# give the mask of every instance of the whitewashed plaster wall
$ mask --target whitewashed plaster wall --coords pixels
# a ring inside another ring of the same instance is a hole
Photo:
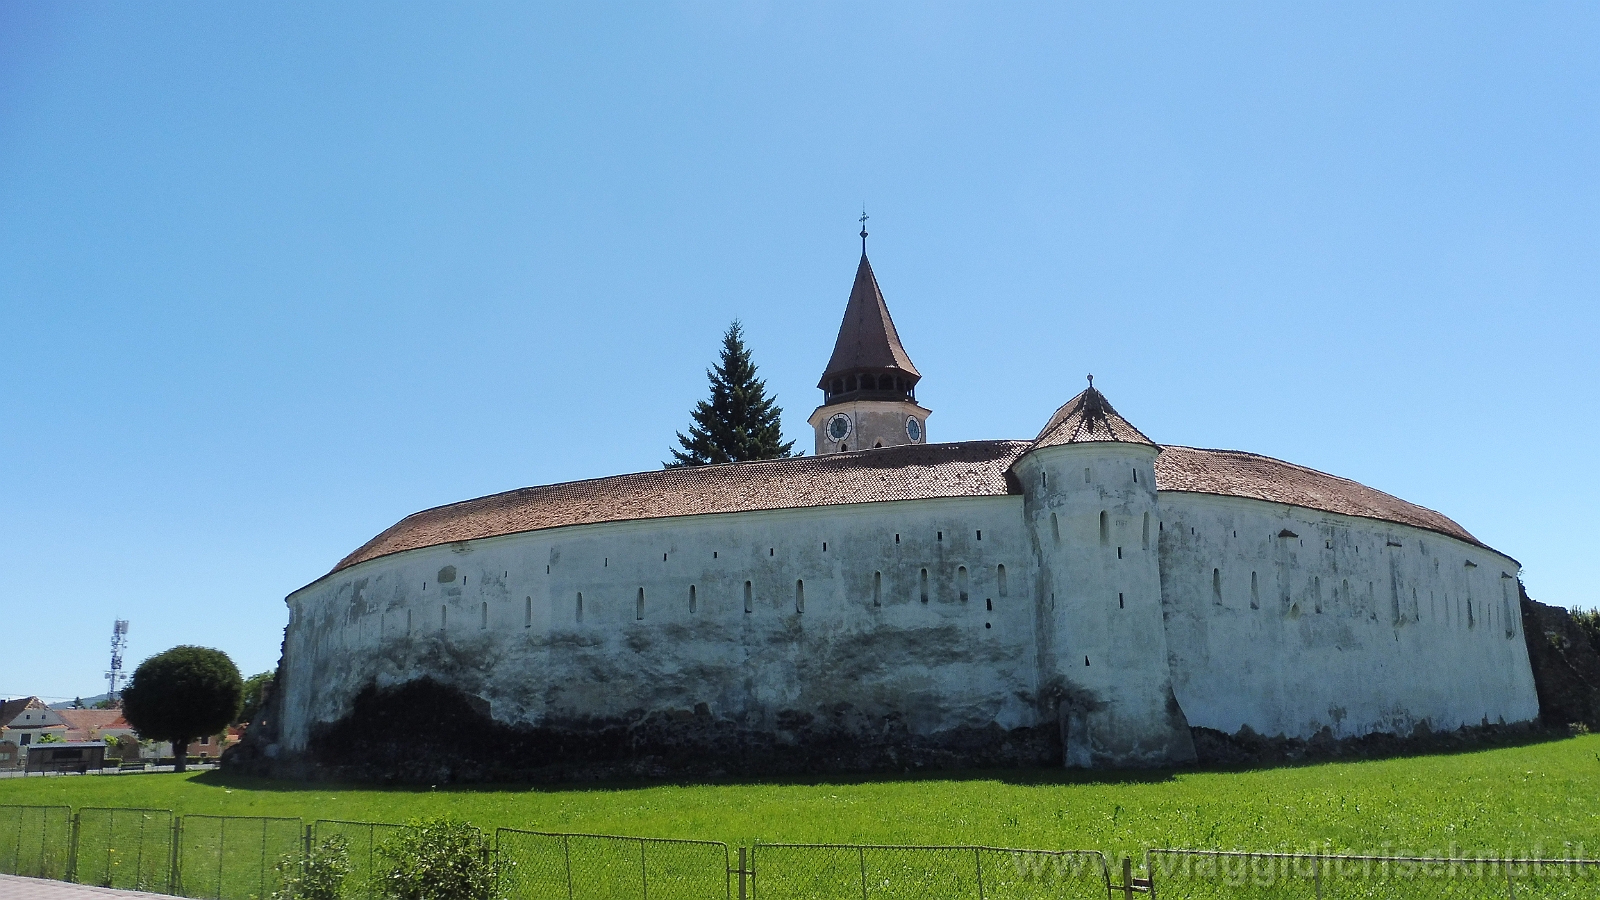
[[[700,703],[711,716],[778,731],[782,715],[847,703],[867,715],[900,714],[913,733],[929,734],[956,727],[1036,725],[1036,668],[1030,562],[1017,496],[881,503],[596,524],[513,535],[416,550],[367,561],[326,577],[291,595],[281,739],[289,751],[304,749],[314,723],[336,721],[365,683],[394,684],[428,674],[487,700],[497,720],[537,724],[555,717],[618,717],[635,710],[691,713]]]
[[[1233,733],[1246,725],[1260,734],[1307,738],[1326,726],[1339,738],[1379,731],[1406,734],[1425,721],[1434,730],[1534,719],[1539,709],[1520,621],[1515,561],[1498,553],[1440,534],[1408,526],[1233,497],[1163,491],[1160,533],[1161,588],[1174,689],[1191,724]]]

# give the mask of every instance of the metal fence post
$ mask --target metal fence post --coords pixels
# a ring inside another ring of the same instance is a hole
[[[68,882],[76,883],[78,881],[77,874],[77,861],[80,831],[80,822],[78,813],[74,811],[71,815],[67,870],[66,874]]]
[[[1134,889],[1132,879],[1132,873],[1131,858],[1125,854],[1122,862],[1123,892],[1124,890],[1125,900],[1133,900]]]
[[[747,848],[741,845],[739,848],[738,861],[738,900],[747,900],[747,869],[746,865],[747,853]]]
[[[984,890],[983,874],[981,856],[981,850],[974,847],[974,851],[978,896],[979,900],[984,900],[985,895]]]

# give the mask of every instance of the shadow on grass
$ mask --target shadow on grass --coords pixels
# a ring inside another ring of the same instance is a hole
[[[1503,730],[1485,733],[1452,732],[1408,739],[1383,736],[1373,739],[1357,739],[1336,745],[1338,752],[1292,759],[1236,763],[1218,763],[1163,769],[1090,770],[1047,767],[1029,768],[925,770],[906,772],[812,774],[788,776],[627,778],[578,782],[513,782],[457,783],[434,785],[282,780],[212,770],[192,777],[193,784],[219,788],[282,792],[313,792],[334,789],[397,793],[490,793],[523,792],[552,794],[625,791],[662,787],[848,786],[895,783],[992,781],[1014,786],[1135,785],[1167,783],[1184,774],[1240,773],[1425,757],[1445,757],[1558,742],[1572,737],[1566,730]]]

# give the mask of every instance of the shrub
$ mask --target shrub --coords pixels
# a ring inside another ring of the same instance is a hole
[[[413,821],[401,835],[379,846],[376,853],[389,862],[389,868],[380,875],[380,882],[385,896],[394,900],[491,900],[498,895],[498,866],[481,832],[469,823],[448,818],[435,818],[424,821]]]
[[[339,900],[344,880],[351,870],[347,839],[341,835],[333,835],[312,848],[302,867],[299,854],[286,855],[275,868],[282,877],[282,887],[272,895],[273,900]]]
[[[1571,618],[1580,631],[1587,639],[1594,650],[1600,654],[1600,609],[1579,610],[1575,609],[1571,611]]]

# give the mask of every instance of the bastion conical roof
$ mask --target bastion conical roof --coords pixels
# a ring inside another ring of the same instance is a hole
[[[1030,449],[1079,443],[1100,442],[1117,442],[1155,445],[1151,440],[1119,414],[1115,410],[1101,392],[1094,388],[1091,381],[1090,386],[1058,409],[1033,442]]]

